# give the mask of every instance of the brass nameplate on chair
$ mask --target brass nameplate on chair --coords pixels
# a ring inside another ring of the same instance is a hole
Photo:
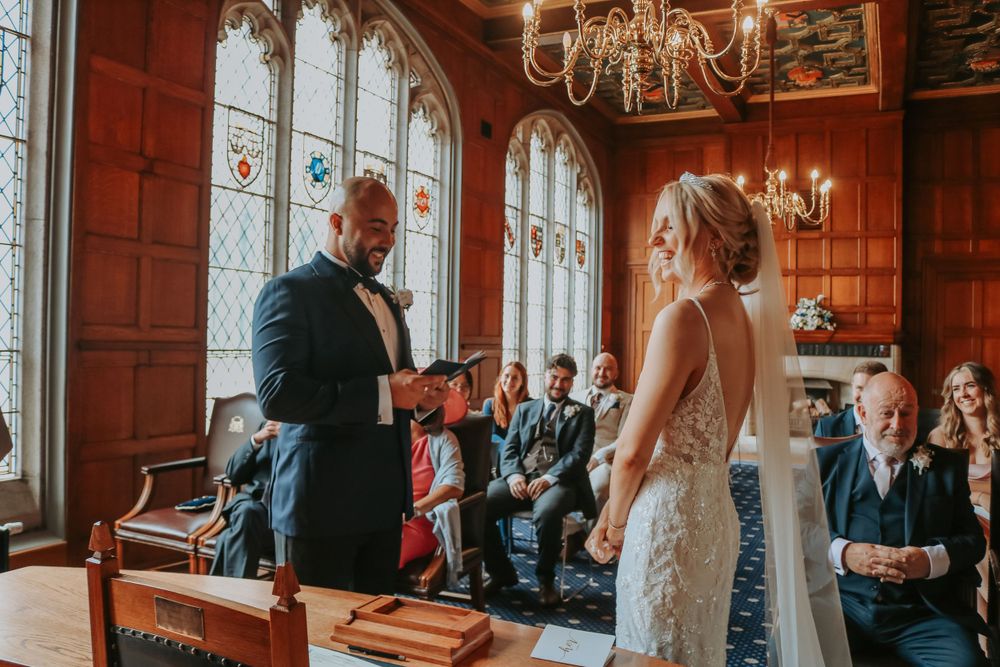
[[[204,629],[203,608],[182,603],[159,596],[154,596],[155,623],[158,628],[188,637],[200,640],[204,640]]]
[[[369,655],[379,656],[381,661],[393,662],[384,658],[404,659],[411,663],[451,666],[460,662],[493,638],[489,615],[480,612],[428,602],[384,596],[379,596],[350,611],[350,618],[345,622],[335,624],[331,639],[344,645],[354,652],[374,651]]]

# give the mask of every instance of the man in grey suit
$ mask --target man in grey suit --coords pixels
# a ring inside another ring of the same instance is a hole
[[[592,385],[588,389],[575,392],[570,395],[572,399],[591,407],[595,413],[595,426],[594,451],[587,465],[591,486],[596,500],[596,510],[599,515],[608,499],[611,470],[617,439],[626,420],[632,401],[632,394],[620,390],[614,385],[620,372],[617,360],[611,353],[601,353],[594,358],[591,368]]]
[[[517,574],[502,544],[497,521],[518,511],[531,510],[538,539],[539,554],[535,569],[539,584],[539,601],[542,606],[553,606],[559,602],[560,597],[554,586],[555,567],[560,547],[563,516],[575,509],[581,509],[586,517],[595,517],[593,497],[585,467],[593,449],[594,437],[594,418],[592,409],[567,397],[578,369],[573,357],[558,353],[549,360],[545,377],[546,392],[543,398],[522,402],[516,407],[500,457],[500,477],[489,484],[487,495],[484,564],[492,579],[486,587],[487,596],[518,583]]]

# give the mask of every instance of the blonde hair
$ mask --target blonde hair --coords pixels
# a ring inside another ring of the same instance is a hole
[[[984,365],[971,361],[967,361],[956,366],[947,374],[940,393],[944,401],[941,411],[940,423],[945,439],[944,446],[957,449],[967,449],[968,445],[965,440],[967,431],[963,415],[954,402],[952,387],[954,377],[963,370],[968,371],[982,392],[987,415],[984,442],[985,447],[979,452],[988,458],[993,450],[1000,449],[1000,406],[997,401],[996,382],[992,371]]]
[[[748,285],[757,277],[760,260],[760,250],[756,223],[749,200],[731,178],[720,173],[697,177],[692,176],[668,183],[662,188],[658,200],[665,203],[665,216],[651,234],[656,235],[662,231],[668,223],[673,225],[678,241],[678,251],[674,258],[677,273],[685,283],[693,279],[695,260],[689,251],[698,235],[706,229],[716,234],[721,242],[715,260],[722,274],[736,286]],[[659,293],[661,282],[659,260],[655,251],[650,258],[649,271],[655,290]]]

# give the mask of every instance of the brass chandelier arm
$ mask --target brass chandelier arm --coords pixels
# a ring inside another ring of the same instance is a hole
[[[565,78],[567,94],[571,102],[577,106],[582,106],[588,102],[593,96],[597,90],[597,86],[600,76],[600,66],[594,68],[591,84],[589,90],[583,98],[577,99],[573,92],[573,74],[567,74]]]

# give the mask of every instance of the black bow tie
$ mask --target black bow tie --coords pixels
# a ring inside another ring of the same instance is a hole
[[[337,266],[340,270],[352,288],[359,284],[373,294],[378,294],[382,292],[383,287],[374,277],[361,275],[357,270],[352,267],[343,267],[338,264]]]

